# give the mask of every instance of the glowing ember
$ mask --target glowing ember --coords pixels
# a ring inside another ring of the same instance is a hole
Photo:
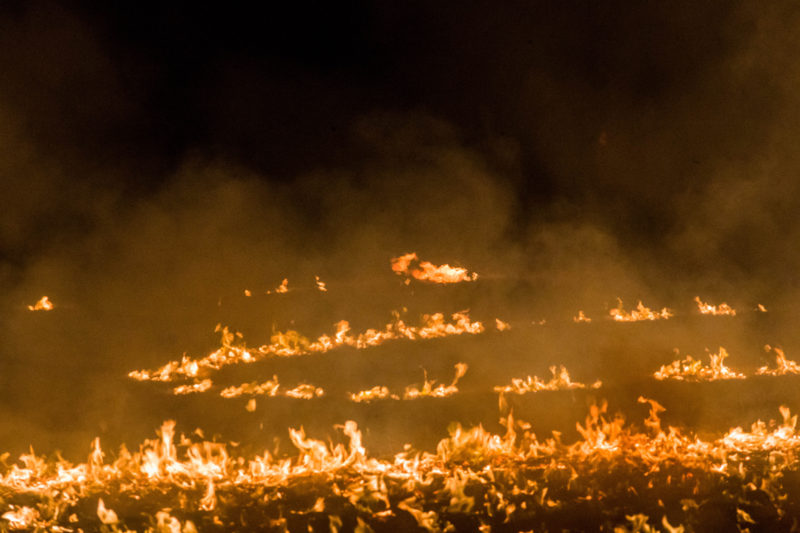
[[[322,292],[327,292],[326,284],[320,280],[319,276],[315,276],[315,282],[318,290]]]
[[[736,311],[724,302],[718,305],[712,305],[701,301],[698,295],[694,300],[697,304],[699,312],[704,315],[725,316],[736,316]]]
[[[48,296],[44,296],[33,305],[28,305],[27,308],[31,311],[51,311],[54,307],[53,303],[49,300]]]
[[[614,308],[609,311],[610,316],[616,321],[626,322],[645,321],[650,321],[662,319],[668,319],[673,316],[672,311],[665,307],[659,311],[655,312],[644,306],[640,300],[635,310],[626,313],[622,303],[622,300],[618,298],[618,307]]]
[[[250,363],[272,356],[288,357],[324,352],[344,346],[362,349],[382,345],[385,341],[402,339],[413,340],[428,339],[465,334],[479,334],[485,330],[481,322],[471,320],[465,311],[452,314],[450,321],[445,320],[443,313],[422,316],[422,323],[418,326],[408,326],[396,312],[393,320],[380,330],[370,329],[356,335],[350,334],[350,324],[346,321],[340,321],[336,326],[336,331],[333,335],[324,334],[312,342],[295,331],[278,332],[272,336],[270,344],[252,349],[248,348],[241,339],[241,335],[232,333],[225,327],[217,326],[217,331],[221,331],[221,347],[205,357],[197,360],[185,357],[180,361],[172,361],[156,370],[136,370],[129,373],[129,377],[141,381],[172,381],[176,379],[197,377],[201,372],[214,371],[228,365],[240,363]]]
[[[702,361],[693,359],[689,354],[685,359],[673,361],[671,364],[662,366],[659,370],[654,373],[654,377],[659,380],[669,379],[691,381],[713,381],[731,379],[744,379],[745,375],[732,370],[724,364],[724,360],[728,357],[728,353],[724,348],[720,347],[718,354],[709,353],[710,362],[708,366],[703,365]]]
[[[573,317],[573,321],[576,323],[589,323],[593,320],[592,319],[586,316],[582,310],[579,310],[577,315]]]
[[[767,312],[767,310],[765,306],[761,304],[758,304],[756,310],[760,312],[765,313]]]
[[[572,381],[566,368],[563,365],[559,367],[551,366],[550,369],[552,376],[550,380],[546,381],[536,376],[529,376],[525,379],[517,378],[513,378],[510,385],[494,387],[494,391],[502,393],[524,394],[534,392],[579,389],[584,389],[588,387],[585,384]],[[602,382],[598,380],[588,388],[596,389],[602,387]]]
[[[411,252],[407,254],[396,257],[391,260],[391,268],[396,274],[407,277],[406,282],[411,278],[421,281],[444,284],[474,281],[478,278],[477,273],[470,273],[467,269],[459,267],[453,267],[447,264],[438,266],[426,261],[420,261],[416,253]]]
[[[246,289],[244,291],[244,296],[246,297],[250,297],[252,296],[252,292],[250,290]]]
[[[779,376],[793,374],[800,374],[800,364],[792,360],[787,359],[784,352],[781,348],[768,346],[764,346],[766,351],[774,351],[776,358],[776,364],[775,368],[770,368],[767,366],[760,367],[757,371],[757,375]]]
[[[427,380],[427,371],[425,374],[424,382],[421,388],[414,385],[406,388],[402,398],[406,400],[415,399],[423,397],[429,397],[440,398],[449,396],[458,393],[457,382],[467,373],[468,365],[464,363],[457,363],[455,366],[455,375],[453,380],[450,385],[446,385],[440,384],[434,388],[435,380]]]

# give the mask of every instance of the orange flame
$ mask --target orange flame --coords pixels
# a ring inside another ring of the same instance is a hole
[[[221,331],[221,347],[202,359],[194,359],[184,356],[181,361],[172,361],[155,370],[134,370],[128,374],[131,378],[141,381],[172,381],[176,379],[195,378],[202,372],[214,371],[228,365],[240,363],[250,363],[272,356],[288,357],[324,352],[344,346],[362,349],[378,346],[390,340],[420,340],[466,334],[478,334],[484,332],[484,327],[480,321],[471,321],[467,311],[453,313],[450,321],[445,320],[444,315],[440,313],[422,316],[422,323],[418,326],[409,326],[395,313],[394,320],[385,326],[382,330],[370,329],[356,335],[350,334],[350,324],[346,321],[340,321],[336,326],[336,331],[333,335],[323,334],[317,340],[312,342],[295,331],[278,332],[273,335],[269,344],[251,350],[240,340],[242,335],[229,332],[227,327],[217,326],[217,331]]]
[[[525,379],[517,378],[513,378],[510,385],[493,387],[495,392],[503,393],[524,394],[534,392],[579,389],[584,389],[588,387],[585,384],[577,382],[573,382],[566,368],[563,365],[559,367],[553,366],[549,368],[552,375],[550,381],[545,381],[537,376],[529,376]],[[596,389],[602,387],[602,382],[598,380],[588,388]]]
[[[48,296],[44,296],[33,305],[28,305],[27,308],[31,311],[51,311],[54,307],[53,303],[49,300]]]
[[[695,360],[689,354],[685,359],[674,361],[668,365],[663,365],[659,370],[654,373],[654,377],[659,380],[669,379],[691,381],[713,381],[731,379],[745,379],[745,375],[732,370],[724,364],[724,360],[728,357],[727,351],[721,346],[717,354],[709,353],[710,364],[706,366],[699,360]]]
[[[697,295],[694,300],[697,304],[699,312],[704,315],[723,316],[736,316],[736,311],[724,302],[716,306],[701,301],[701,299]]]
[[[626,322],[645,321],[650,321],[662,319],[668,319],[673,316],[672,311],[665,307],[659,311],[655,312],[643,305],[641,301],[638,302],[636,309],[629,312],[624,311],[622,300],[617,298],[618,307],[614,308],[609,311],[610,316],[616,321]]]
[[[420,261],[417,254],[413,252],[396,257],[391,260],[391,267],[394,272],[399,275],[406,276],[406,283],[412,278],[421,281],[444,284],[474,281],[478,278],[477,273],[470,273],[467,269],[460,267],[453,267],[447,264],[438,266],[426,261]]]

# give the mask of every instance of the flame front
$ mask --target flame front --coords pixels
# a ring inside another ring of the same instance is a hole
[[[669,504],[672,513],[689,519],[698,509],[696,502],[712,496],[720,485],[745,504],[751,500],[750,479],[760,480],[761,496],[780,508],[789,488],[784,483],[784,474],[794,468],[800,437],[796,429],[797,417],[781,406],[782,423],[755,422],[749,432],[737,427],[715,440],[704,440],[671,427],[663,430],[659,415],[664,409],[657,401],[639,398],[651,407],[642,432],[626,424],[621,416],[608,417],[606,404],[592,406],[584,422],[575,424],[581,439],[565,445],[558,435],[539,441],[527,423],[515,421],[510,413],[504,420],[505,434],[492,434],[479,426],[468,429],[455,425],[447,438],[440,441],[434,453],[404,451],[384,460],[367,455],[358,426],[350,420],[340,427],[349,444],[329,444],[307,437],[302,428],[288,431],[297,454],[286,458],[275,458],[269,453],[247,457],[233,455],[229,446],[213,442],[195,442],[183,435],[175,442],[175,422],[165,422],[155,439],[145,441],[134,454],[121,447],[116,459],[107,463],[97,439],[86,463],[74,465],[63,460],[52,462],[32,454],[24,455],[0,475],[7,511],[1,516],[9,529],[45,529],[55,531],[74,531],[73,523],[81,520],[85,527],[127,527],[127,522],[138,518],[118,512],[136,501],[138,517],[149,512],[161,531],[197,531],[195,523],[225,525],[238,523],[241,530],[255,525],[239,515],[224,514],[220,501],[237,501],[253,512],[254,519],[279,531],[285,515],[312,517],[328,511],[330,524],[340,523],[345,513],[358,513],[352,522],[377,525],[400,517],[399,512],[408,513],[419,526],[435,530],[445,529],[455,513],[473,513],[485,528],[513,517],[545,526],[555,510],[605,497],[615,476],[624,475],[638,495],[678,492],[689,498]],[[96,522],[75,516],[87,502],[94,502]],[[290,496],[295,487],[306,486],[307,498],[293,500]],[[646,515],[632,515],[627,521],[645,523]],[[425,501],[442,502],[431,508]]]

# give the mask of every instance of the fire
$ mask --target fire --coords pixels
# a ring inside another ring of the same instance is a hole
[[[204,392],[208,390],[213,386],[213,382],[209,379],[205,379],[198,382],[191,384],[186,384],[178,386],[173,389],[173,395],[183,395],[195,393],[200,393]]]
[[[279,286],[275,289],[274,290],[275,293],[284,294],[282,293],[287,293],[289,291],[288,284],[288,279],[284,278]]]
[[[496,317],[495,322],[496,330],[501,332],[504,331],[510,330],[511,328],[510,324],[507,322],[503,321]]]
[[[770,368],[766,365],[757,369],[756,375],[779,376],[793,374],[800,374],[800,364],[792,360],[787,359],[783,350],[778,347],[773,347],[766,345],[765,350],[774,352],[776,356],[776,364],[775,368]]]
[[[193,378],[203,373],[214,371],[231,364],[250,363],[272,356],[286,357],[320,353],[344,346],[362,349],[378,346],[390,340],[420,340],[466,334],[478,334],[484,331],[483,323],[470,320],[467,310],[453,314],[448,321],[441,312],[423,316],[420,326],[409,326],[400,317],[399,313],[394,313],[394,320],[380,329],[369,329],[355,335],[350,332],[350,325],[346,320],[336,323],[336,333],[322,335],[313,342],[293,330],[273,334],[270,344],[249,349],[242,340],[240,334],[231,333],[227,327],[217,326],[217,331],[221,332],[221,347],[201,359],[193,359],[185,356],[179,361],[172,361],[155,370],[134,370],[128,374],[131,378],[141,381],[173,381],[177,379]]]
[[[551,366],[549,369],[552,375],[550,381],[545,381],[537,376],[529,376],[525,379],[517,378],[513,378],[510,385],[493,387],[495,392],[504,393],[523,394],[535,392],[580,389],[586,389],[587,385],[577,382],[573,382],[566,368],[563,365],[559,367]],[[602,382],[598,380],[587,388],[596,389],[602,387]]]
[[[554,510],[561,515],[577,502],[612,502],[620,479],[630,480],[625,495],[636,496],[671,531],[682,531],[666,520],[666,514],[691,521],[699,507],[698,503],[721,495],[740,507],[739,518],[756,501],[772,505],[779,515],[786,512],[785,501],[791,486],[782,479],[796,468],[796,451],[800,446],[796,415],[781,406],[781,423],[755,422],[749,431],[737,427],[710,441],[671,427],[664,429],[658,414],[665,409],[655,400],[638,398],[651,408],[642,430],[627,424],[621,415],[609,416],[606,403],[592,406],[584,422],[576,424],[580,438],[569,445],[558,434],[539,440],[527,423],[514,420],[510,413],[503,421],[505,434],[494,434],[481,427],[465,428],[455,424],[433,453],[406,450],[386,459],[369,456],[355,421],[338,426],[348,443],[335,444],[309,438],[302,428],[288,430],[295,452],[287,457],[275,457],[269,452],[247,457],[236,455],[232,446],[175,435],[175,422],[164,422],[156,439],[145,440],[134,453],[123,447],[109,463],[96,438],[87,462],[78,464],[26,454],[0,474],[4,511],[2,519],[8,529],[64,531],[89,530],[126,531],[145,516],[162,531],[196,532],[195,523],[246,530],[266,525],[286,529],[285,516],[307,520],[328,512],[327,522],[340,527],[347,512],[363,531],[385,525],[390,529],[399,528],[399,511],[430,530],[446,530],[454,515],[478,512],[474,516],[482,531],[504,521],[549,531]],[[637,514],[627,516],[607,515],[606,520],[621,527],[638,524],[641,532],[653,515]],[[221,507],[223,502],[239,502],[232,515]],[[657,506],[657,494],[673,495]],[[120,512],[135,501],[137,512]],[[308,493],[306,498],[291,497],[298,489]],[[243,507],[254,515],[239,514]]]
[[[28,305],[27,308],[31,311],[51,311],[54,307],[53,303],[49,300],[48,296],[44,296],[33,305]]]
[[[691,381],[713,381],[731,379],[745,379],[745,375],[732,370],[724,364],[724,360],[728,357],[727,351],[721,346],[718,353],[709,353],[710,362],[708,366],[703,365],[702,361],[693,359],[689,354],[685,359],[674,361],[668,365],[663,365],[659,370],[654,373],[654,377],[659,380],[669,379]]]
[[[315,276],[315,281],[317,288],[320,292],[327,292],[327,290],[326,283],[320,280],[319,276]]]
[[[583,310],[579,310],[577,315],[573,317],[573,322],[578,323],[591,323],[592,319],[588,317],[585,315]]]
[[[237,386],[231,386],[224,389],[220,392],[220,396],[227,398],[236,398],[244,395],[255,396],[264,396],[271,397],[282,396],[299,399],[313,399],[324,395],[324,389],[308,384],[302,384],[290,389],[282,388],[276,375],[272,379],[261,383],[247,383]]]
[[[698,307],[699,312],[704,315],[725,316],[736,316],[736,311],[730,306],[724,302],[718,305],[712,305],[701,301],[698,295],[694,299]]]
[[[662,319],[668,319],[673,316],[672,311],[665,307],[659,311],[655,312],[643,305],[641,301],[638,302],[636,309],[626,312],[623,306],[622,300],[618,298],[617,303],[618,307],[614,308],[609,311],[610,316],[616,321],[626,322],[645,321],[650,321]]]
[[[455,375],[453,381],[448,385],[441,384],[435,387],[436,380],[428,380],[426,370],[424,373],[424,380],[422,386],[412,385],[406,387],[402,397],[403,400],[411,400],[423,397],[441,398],[451,396],[458,392],[457,383],[466,373],[469,366],[465,363],[457,363],[455,366]],[[368,403],[377,400],[383,400],[388,399],[397,400],[402,399],[400,395],[392,393],[387,387],[378,385],[358,392],[349,394],[349,399],[354,402],[359,403]]]
[[[391,393],[389,389],[385,386],[376,385],[372,388],[360,391],[356,393],[351,393],[349,397],[351,401],[359,403],[368,403],[375,400],[390,399],[398,400],[399,396]]]
[[[455,366],[455,375],[450,385],[445,385],[441,384],[434,387],[436,380],[427,380],[427,372],[425,372],[425,376],[423,384],[421,388],[414,385],[406,387],[402,398],[406,400],[428,397],[440,398],[450,396],[458,393],[457,382],[467,373],[468,365],[465,363],[457,363]]]
[[[412,252],[396,257],[391,260],[391,268],[397,274],[406,277],[406,284],[412,278],[421,281],[444,284],[474,281],[479,277],[477,273],[470,273],[467,269],[460,267],[453,267],[447,264],[437,266],[427,261],[420,261],[418,255]]]

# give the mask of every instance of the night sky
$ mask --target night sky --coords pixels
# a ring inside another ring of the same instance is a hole
[[[257,7],[174,2],[11,2],[0,3],[0,279],[6,336],[0,343],[3,438],[15,432],[23,412],[30,435],[70,415],[63,399],[77,397],[80,407],[109,402],[120,412],[130,408],[97,375],[123,376],[127,371],[212,347],[220,308],[245,289],[272,289],[282,279],[323,279],[352,289],[348,303],[293,307],[294,319],[328,323],[398,305],[372,289],[387,273],[389,258],[412,250],[437,263],[462,263],[495,283],[492,295],[461,303],[491,302],[494,308],[522,316],[528,304],[556,309],[601,308],[619,296],[677,305],[700,293],[734,303],[763,301],[785,312],[784,331],[796,331],[791,309],[797,298],[800,191],[800,91],[800,7],[792,2],[497,2],[266,2]],[[62,309],[55,322],[29,316],[25,308],[46,293]]]

